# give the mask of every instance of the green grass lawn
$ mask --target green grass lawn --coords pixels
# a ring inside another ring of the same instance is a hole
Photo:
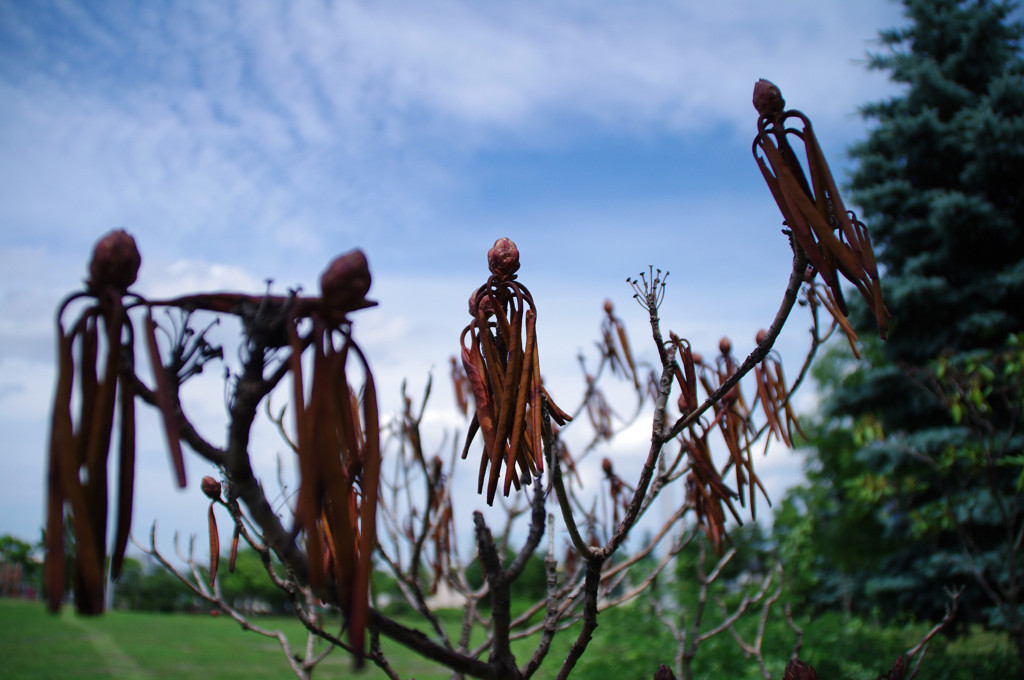
[[[13,679],[67,680],[72,679],[151,680],[194,678],[205,680],[250,680],[294,678],[277,641],[242,630],[238,624],[223,616],[110,612],[100,617],[78,617],[69,606],[58,616],[48,615],[42,603],[0,599],[0,676]],[[403,678],[439,680],[451,674],[395,645],[385,648],[393,665]],[[316,677],[354,677],[375,680],[386,676],[371,664],[362,672],[353,672],[348,656],[337,652],[317,667]],[[305,635],[299,624],[287,617],[254,620],[261,627],[285,631],[292,644],[304,648]]]
[[[80,679],[152,679],[249,680],[294,678],[277,641],[245,631],[226,616],[110,612],[99,617],[78,617],[69,606],[58,617],[46,613],[43,603],[0,599],[0,678],[57,680]],[[806,632],[802,657],[814,664],[822,678],[845,680],[873,678],[889,670],[896,655],[914,643],[928,626],[880,627],[858,619],[832,614],[801,622]],[[603,613],[592,644],[572,675],[581,680],[628,680],[650,678],[659,663],[669,662],[675,650],[660,624],[635,607]],[[977,630],[968,638],[950,642],[937,637],[922,669],[922,677],[945,680],[1021,677],[1005,635]],[[729,636],[721,635],[700,646],[698,677],[760,679],[755,663],[743,657]],[[450,678],[450,672],[385,639],[386,656],[403,679],[438,680]],[[316,678],[353,678],[376,680],[386,677],[374,665],[354,672],[349,656],[338,651],[317,667]],[[779,621],[768,627],[765,643],[774,678],[779,678],[794,640],[792,631]],[[544,680],[554,675],[574,636],[571,632],[557,635],[545,663],[534,678]],[[297,621],[283,618],[257,618],[252,622],[265,628],[282,630],[300,651],[304,650],[305,632]],[[517,659],[523,664],[532,651],[535,639],[514,644]],[[459,624],[454,614],[446,611],[441,618],[454,634]],[[745,627],[752,628],[757,621],[749,620]]]

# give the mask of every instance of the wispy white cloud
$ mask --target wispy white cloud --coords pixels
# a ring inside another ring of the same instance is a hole
[[[87,10],[65,2],[40,26],[30,6],[8,10],[10,38],[25,49],[25,64],[3,68],[3,175],[8,195],[35,198],[17,203],[23,219],[47,227],[61,222],[45,197],[56,197],[74,215],[88,215],[98,222],[162,223],[167,245],[184,249],[182,240],[213,232],[226,241],[239,223],[271,242],[279,231],[284,246],[323,242],[322,215],[331,216],[351,233],[408,218],[436,191],[456,181],[442,164],[456,155],[502,144],[563,145],[577,135],[611,130],[644,136],[667,130],[682,134],[751,127],[750,83],[761,74],[778,79],[794,102],[813,102],[817,117],[847,123],[853,109],[879,89],[879,79],[854,62],[877,26],[891,23],[896,10],[884,3],[852,7],[805,2],[774,6],[746,1],[723,8],[697,4],[516,3],[492,6],[458,2],[382,3],[345,2],[325,5],[259,3],[145,6],[139,13]]]
[[[66,1],[0,4],[0,401],[5,404],[50,383],[53,311],[62,293],[80,284],[92,241],[112,227],[125,226],[136,235],[144,257],[141,292],[158,297],[195,286],[260,291],[265,277],[314,289],[317,274],[333,254],[361,244],[369,253],[380,309],[367,311],[357,326],[384,387],[393,394],[403,375],[419,386],[429,364],[440,386],[464,314],[466,297],[483,273],[483,253],[498,235],[519,239],[551,346],[544,358],[553,383],[575,389],[575,353],[596,328],[600,300],[611,296],[623,311],[631,302],[621,279],[649,263],[673,270],[669,297],[682,331],[710,344],[723,332],[741,339],[766,322],[751,310],[774,309],[773,278],[757,258],[777,247],[783,274],[788,264],[773,207],[747,157],[753,125],[750,90],[757,77],[776,79],[792,104],[810,112],[828,149],[838,149],[861,133],[855,107],[892,91],[881,76],[858,64],[878,28],[900,23],[898,7],[882,0],[858,3],[533,2],[487,4],[455,1],[142,3],[132,7]],[[645,172],[632,158],[585,152],[609,141],[622,145],[688,140],[677,182],[636,196],[617,177]],[[2,420],[6,438],[42,448],[47,414],[35,397],[18,403],[36,415]],[[586,201],[564,187],[562,170],[567,162],[600,164]],[[35,528],[41,516],[41,495],[25,501],[19,526]],[[200,397],[212,427],[223,395]],[[745,159],[749,176],[713,159],[725,154]],[[41,489],[41,461],[30,477],[18,477],[19,487]],[[497,170],[492,159],[513,154],[523,161]],[[731,270],[715,267],[725,253],[734,261]]]

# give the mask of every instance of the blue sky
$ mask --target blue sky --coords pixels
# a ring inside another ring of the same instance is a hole
[[[770,321],[784,286],[790,260],[777,211],[750,155],[756,116],[750,102],[754,81],[765,76],[780,85],[789,105],[807,112],[836,170],[846,165],[845,148],[866,134],[856,107],[895,92],[884,76],[863,67],[879,30],[902,23],[899,6],[885,0],[757,2],[289,2],[0,2],[0,532],[35,539],[42,524],[46,427],[54,381],[52,313],[61,297],[81,284],[93,241],[115,226],[134,233],[144,259],[138,290],[150,298],[202,289],[261,290],[267,277],[281,290],[299,284],[313,291],[320,271],[334,255],[358,246],[368,254],[379,306],[357,319],[357,334],[371,359],[386,408],[395,404],[403,376],[417,394],[433,367],[439,411],[451,401],[444,375],[465,319],[466,297],[486,277],[485,251],[500,235],[514,238],[522,253],[521,279],[537,298],[545,377],[564,404],[582,391],[575,355],[594,346],[604,298],[613,299],[638,345],[650,355],[643,315],[624,280],[651,264],[671,271],[664,324],[710,354],[723,333],[732,336],[739,352]],[[205,518],[197,480],[210,470],[190,459],[191,490],[175,492],[154,421],[140,444],[137,536],[158,516],[162,530],[200,531]],[[222,392],[214,374],[188,387],[197,421],[215,436],[222,426]],[[798,479],[799,460],[779,450],[764,462],[765,479],[777,493]],[[779,343],[784,355],[798,360],[808,323],[798,316]],[[284,447],[265,430],[257,456],[267,466]],[[648,436],[640,431],[617,452],[627,467]],[[430,420],[439,429],[459,422],[443,413]]]

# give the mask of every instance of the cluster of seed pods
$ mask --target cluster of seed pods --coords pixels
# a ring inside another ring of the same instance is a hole
[[[376,546],[376,518],[381,464],[379,418],[375,384],[367,360],[351,336],[349,313],[373,304],[365,300],[371,280],[365,255],[357,249],[335,259],[320,277],[321,298],[294,313],[288,326],[297,448],[301,481],[296,510],[296,528],[305,531],[310,585],[318,589],[329,586],[346,617],[350,645],[357,650],[363,649],[369,612],[369,587],[373,566],[371,557]],[[350,383],[350,364],[353,359],[360,365],[364,382],[361,397]],[[305,381],[301,359],[307,340],[313,353],[311,379]],[[313,324],[309,333],[300,336],[300,323],[304,318]]]
[[[464,459],[477,430],[482,435],[483,449],[478,478],[478,493],[483,493],[485,482],[487,503],[492,505],[499,484],[501,468],[505,468],[503,491],[505,495],[541,474],[544,468],[542,438],[543,410],[560,426],[571,418],[557,407],[542,385],[536,329],[537,315],[532,296],[527,288],[515,279],[520,265],[518,248],[510,239],[500,238],[488,252],[490,278],[470,296],[469,309],[472,320],[463,330],[460,341],[462,365],[475,402],[475,410],[463,454]]]
[[[112,556],[112,571],[118,575],[130,529],[135,457],[135,397],[146,388],[134,371],[132,308],[144,308],[144,333],[155,380],[151,399],[160,410],[178,484],[186,485],[179,435],[184,422],[177,395],[181,382],[215,352],[184,324],[169,366],[161,359],[152,312],[153,307],[236,315],[247,325],[260,315],[277,318],[277,333],[264,334],[262,341],[291,351],[286,364],[292,376],[297,451],[301,480],[296,511],[296,533],[305,532],[310,585],[336,601],[345,613],[350,643],[356,650],[364,647],[372,553],[376,544],[376,513],[380,468],[379,420],[373,376],[361,349],[352,341],[349,313],[375,304],[366,299],[371,280],[365,256],[358,249],[335,259],[321,277],[321,297],[254,295],[238,293],[202,293],[154,302],[127,292],[137,275],[141,260],[133,238],[121,230],[110,233],[95,246],[86,290],[72,295],[61,305],[57,320],[59,369],[51,432],[48,479],[46,581],[50,609],[59,610],[64,591],[64,542],[66,509],[74,532],[76,606],[84,613],[102,612],[107,513],[107,463],[118,396],[120,437],[117,530]],[[215,479],[204,479],[204,491],[211,499],[211,587],[215,578],[218,548],[213,505],[221,494]],[[90,300],[68,332],[62,319],[71,302]],[[363,383],[361,391],[350,386],[351,363],[358,363]],[[102,376],[97,375],[101,332],[107,350]],[[311,351],[311,377],[304,379],[302,356]],[[71,409],[77,386],[79,414],[73,419]]]
[[[746,398],[739,382],[731,387],[713,407],[713,418],[708,422],[694,422],[683,435],[683,444],[691,464],[687,479],[687,491],[699,523],[717,551],[721,549],[727,510],[738,522],[739,516],[732,501],[737,499],[745,507],[749,501],[752,514],[756,517],[755,490],[759,489],[767,498],[766,492],[754,469],[752,446],[759,434],[754,415],[762,413],[769,436],[774,436],[788,446],[792,445],[792,430],[799,428],[789,401],[788,388],[779,358],[770,352],[754,370],[756,394],[752,402]],[[705,363],[701,354],[693,352],[688,341],[670,332],[670,345],[676,356],[675,380],[679,391],[677,406],[684,417],[697,408],[699,392],[709,396],[721,389],[738,369],[729,338],[722,338],[719,344],[719,353],[713,365]],[[717,429],[730,456],[720,470],[713,464],[708,440],[709,434]],[[734,476],[734,488],[730,488],[722,478],[731,471]],[[764,340],[765,331],[760,331],[755,339],[759,343]]]
[[[785,102],[778,87],[763,78],[755,85],[753,103],[759,114],[757,135],[753,143],[753,154],[796,244],[806,255],[812,267],[823,279],[827,287],[827,307],[838,312],[837,318],[849,315],[838,277],[840,273],[858,289],[875,317],[882,338],[886,335],[889,313],[884,304],[876,262],[867,228],[844,205],[830,169],[814,133],[810,120],[799,110],[785,110]],[[791,143],[791,138],[803,145],[810,182]],[[786,127],[789,121],[797,121],[801,128]]]
[[[48,463],[45,579],[49,609],[58,611],[65,591],[65,543],[66,519],[75,536],[74,585],[76,607],[80,613],[95,614],[103,611],[108,507],[108,463],[117,409],[119,432],[118,508],[111,566],[113,576],[119,575],[130,531],[135,461],[135,396],[134,349],[135,329],[126,304],[142,300],[127,291],[137,278],[142,259],[133,238],[124,230],[111,231],[94,246],[86,288],[64,299],[57,314],[58,376],[51,422]],[[184,463],[175,428],[171,426],[174,408],[159,358],[152,319],[147,314],[144,329],[157,384],[155,389],[179,486],[185,486]],[[88,301],[67,331],[63,319],[72,304],[84,300]],[[101,345],[106,349],[101,371],[99,357]],[[72,411],[76,388],[78,412],[75,418]]]
[[[627,334],[623,322],[615,315],[613,303],[607,299],[603,305],[605,316],[602,321],[601,327],[602,343],[602,351],[609,361],[612,372],[616,375],[630,379],[633,383],[635,389],[639,391],[640,386],[639,377]]]

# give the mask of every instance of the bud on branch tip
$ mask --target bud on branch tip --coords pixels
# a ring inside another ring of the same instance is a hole
[[[98,288],[109,286],[124,291],[136,281],[141,262],[141,257],[133,237],[121,228],[110,232],[95,244],[92,258],[89,265],[89,277],[88,284],[90,288]]]
[[[503,237],[498,239],[488,252],[488,265],[492,274],[503,279],[512,279],[520,267],[519,258],[519,251],[516,245],[511,239]]]

